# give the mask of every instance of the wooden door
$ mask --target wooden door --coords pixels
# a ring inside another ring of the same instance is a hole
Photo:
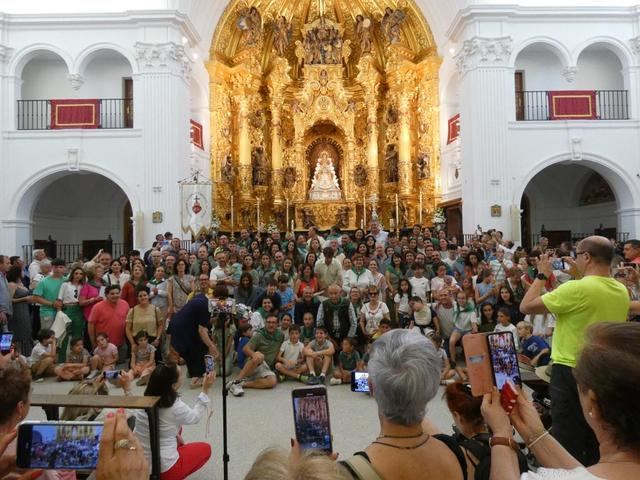
[[[524,71],[515,71],[515,88],[516,110],[516,120],[521,121],[525,120],[524,92]]]
[[[133,82],[132,78],[123,78],[123,104],[124,124],[124,128],[133,128]]]

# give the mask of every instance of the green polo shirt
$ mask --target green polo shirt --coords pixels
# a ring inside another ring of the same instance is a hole
[[[56,302],[62,283],[64,282],[64,278],[55,278],[51,276],[48,276],[38,283],[33,293],[36,296],[42,297],[46,300],[52,302]],[[52,317],[56,315],[56,310],[50,306],[40,305],[40,315],[46,317]]]
[[[264,328],[253,335],[248,344],[251,349],[255,352],[261,352],[264,356],[264,361],[268,364],[271,369],[274,369],[276,357],[284,340],[284,335],[279,329],[273,334],[268,334]]]

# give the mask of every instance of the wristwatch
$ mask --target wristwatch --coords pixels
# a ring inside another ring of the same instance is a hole
[[[538,273],[536,278],[543,281],[547,281],[548,279],[548,277],[543,273]]]
[[[512,438],[492,436],[489,443],[491,448],[498,445],[502,446],[506,446],[511,448],[515,451],[520,450],[516,442],[514,442]]]

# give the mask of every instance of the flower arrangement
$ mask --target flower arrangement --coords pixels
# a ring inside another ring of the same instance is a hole
[[[432,222],[435,224],[442,224],[446,223],[446,216],[444,210],[441,208],[436,208],[433,213]]]
[[[211,225],[210,229],[212,233],[213,233],[217,232],[220,226],[220,220],[218,216],[214,210],[212,208],[211,217]]]
[[[273,218],[270,218],[268,223],[264,226],[264,231],[269,234],[272,234],[280,231],[278,227],[278,226]],[[262,228],[261,231],[263,230]]]

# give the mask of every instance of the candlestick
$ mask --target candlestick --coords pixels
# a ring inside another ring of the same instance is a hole
[[[367,195],[363,194],[363,224],[362,229],[364,229],[364,225],[366,225],[367,218],[366,205],[366,196]]]
[[[288,226],[289,224],[289,200],[290,199],[286,198],[286,221],[285,226]]]
[[[234,235],[234,199],[232,194],[230,197],[230,204],[231,224],[231,236],[233,239]]]
[[[257,197],[257,228],[256,226],[257,233],[260,233],[260,199],[261,198]]]
[[[423,200],[422,193],[420,190],[419,197],[419,223],[422,227],[423,223]]]
[[[364,221],[365,220],[361,219],[361,229],[364,230]]]
[[[295,222],[292,218],[291,223],[291,232],[294,233],[295,227],[294,229],[295,225]]]
[[[399,204],[398,195],[396,192],[395,196],[396,208],[396,231],[400,230],[399,229]]]

